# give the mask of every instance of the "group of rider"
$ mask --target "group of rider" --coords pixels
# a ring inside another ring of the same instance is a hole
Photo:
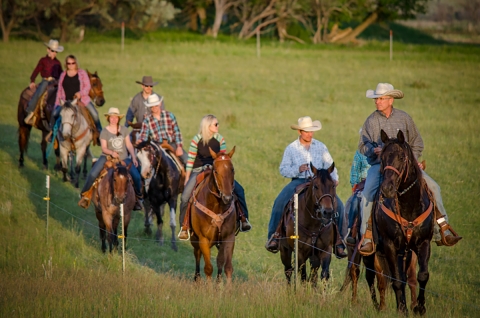
[[[149,140],[160,143],[167,141],[175,150],[175,155],[179,157],[186,166],[185,188],[181,198],[181,218],[185,215],[189,200],[195,184],[196,176],[206,169],[212,168],[213,160],[208,148],[216,152],[226,152],[225,139],[218,133],[219,123],[215,116],[207,115],[202,118],[198,134],[191,140],[188,156],[183,149],[183,140],[176,118],[173,113],[165,109],[163,97],[153,92],[153,87],[159,83],[153,81],[152,76],[144,76],[142,80],[135,82],[142,86],[142,90],[132,100],[127,112],[125,126],[120,126],[119,122],[125,116],[116,108],[111,108],[105,115],[109,124],[102,130],[95,108],[88,95],[91,86],[85,71],[78,68],[78,60],[72,55],[66,56],[66,71],[62,71],[62,67],[55,54],[64,50],[56,40],[50,40],[47,45],[47,56],[41,58],[31,77],[30,89],[35,89],[35,79],[40,72],[42,78],[27,108],[28,115],[24,122],[31,122],[38,99],[52,81],[58,81],[58,90],[54,114],[51,124],[52,130],[59,113],[61,100],[79,100],[90,112],[100,133],[100,142],[102,154],[93,167],[82,190],[82,198],[78,205],[87,207],[90,199],[84,195],[90,188],[101,171],[108,156],[133,164],[136,168],[130,169],[137,199],[135,210],[142,210],[142,187],[136,157],[127,127],[134,125],[140,129],[135,144]],[[360,138],[357,151],[354,158],[355,167],[351,172],[351,185],[355,188],[360,181],[365,182],[361,196],[362,212],[360,231],[362,235],[362,246],[358,251],[363,255],[370,255],[376,250],[372,239],[371,212],[376,193],[382,181],[382,173],[380,169],[380,154],[382,150],[381,129],[391,138],[396,136],[399,130],[403,132],[417,160],[421,155],[424,147],[422,138],[412,118],[405,112],[393,107],[394,99],[403,99],[404,93],[387,83],[379,83],[375,90],[367,90],[366,97],[374,100],[377,109],[366,120],[360,132]],[[321,122],[306,116],[298,119],[298,124],[290,127],[298,132],[298,138],[286,147],[280,167],[280,174],[291,180],[282,190],[274,202],[268,227],[266,249],[274,254],[279,250],[279,241],[282,237],[277,228],[285,207],[294,194],[298,186],[308,181],[312,174],[310,164],[319,169],[327,169],[332,165],[333,159],[325,145],[321,142],[313,138],[314,132],[322,129]],[[433,240],[439,245],[454,246],[461,238],[451,229],[442,200],[439,185],[423,171],[423,176],[435,199],[435,212],[436,226]],[[335,255],[339,258],[346,257],[344,241],[355,243],[355,239],[347,234],[351,229],[341,229],[345,213],[344,205],[337,194],[336,224],[341,228],[336,231],[341,234],[335,244]],[[252,228],[248,220],[248,211],[243,188],[235,181],[234,191],[246,219],[242,219],[241,229],[246,232]],[[188,239],[188,227],[183,226],[179,234],[180,239]],[[336,167],[331,174],[336,186],[340,183]]]

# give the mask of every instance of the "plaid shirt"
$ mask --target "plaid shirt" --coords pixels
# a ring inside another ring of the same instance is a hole
[[[381,129],[391,138],[396,138],[398,131],[402,130],[406,141],[410,146],[416,159],[420,157],[424,148],[423,140],[412,118],[405,112],[401,110],[393,108],[392,112],[388,118],[381,111],[375,111],[368,117],[363,126],[358,147],[358,151],[367,157],[368,164],[380,164],[380,158],[374,152],[374,148],[378,146],[384,147],[381,138]]]
[[[300,165],[312,163],[317,169],[328,169],[333,162],[333,160],[326,146],[320,141],[313,139],[308,150],[300,143],[299,138],[289,145],[285,150],[283,158],[279,168],[281,175],[287,178],[303,178],[314,175],[309,167],[306,172],[299,173]],[[337,170],[335,167],[334,170],[331,174],[332,180],[339,181]]]
[[[170,111],[162,110],[160,114],[160,120],[158,120],[151,114],[145,117],[142,126],[139,138],[140,141],[146,141],[150,137],[151,140],[162,143],[161,142],[166,139],[170,143],[175,143],[177,147],[183,148],[182,136],[175,117]]]
[[[368,164],[366,156],[362,155],[358,150],[355,153],[350,173],[350,182],[352,187],[356,184],[360,182],[364,179],[366,179],[368,170],[371,166]]]
[[[80,83],[80,91],[81,99],[82,103],[86,106],[91,100],[89,94],[91,87],[90,80],[87,72],[82,69],[78,69],[78,76]],[[66,75],[66,70],[60,76],[55,104],[56,105],[60,105],[60,100],[66,101],[65,91],[63,87],[63,82]]]

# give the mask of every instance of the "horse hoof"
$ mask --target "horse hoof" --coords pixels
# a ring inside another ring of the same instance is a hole
[[[153,235],[152,234],[152,231],[150,227],[145,227],[144,232],[146,234],[149,236]]]
[[[60,170],[62,169],[60,164],[55,164],[54,169],[54,170],[58,172],[58,171],[62,171]]]
[[[426,307],[424,306],[417,305],[413,310],[416,315],[421,315],[421,316],[425,314],[426,312]]]
[[[177,248],[176,244],[172,244],[171,249],[172,247],[172,251],[173,250],[176,252],[178,252],[178,246]]]
[[[43,170],[48,170],[48,165],[43,165]]]

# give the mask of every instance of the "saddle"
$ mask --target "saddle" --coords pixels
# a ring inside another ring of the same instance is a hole
[[[81,111],[81,113],[86,120],[90,129],[92,133],[92,139],[93,145],[99,146],[101,145],[96,142],[99,140],[99,133],[97,129],[93,118],[88,110],[84,104],[79,100],[77,102]]]
[[[161,146],[173,160],[177,167],[180,172],[180,177],[179,184],[180,184],[179,188],[179,192],[182,193],[184,188],[185,179],[186,175],[184,163],[182,162],[178,156],[176,156],[175,151],[172,146],[168,144],[169,143],[165,140],[164,140],[161,145]]]
[[[57,90],[58,85],[56,81],[53,81],[48,84],[46,91],[39,98],[35,107],[34,114],[30,122],[28,123],[36,128],[42,130],[42,129],[50,126],[49,121],[49,116],[52,112],[54,107]],[[29,102],[33,96],[36,91],[29,88],[23,91],[21,97],[28,102],[24,104],[24,111],[26,111]]]

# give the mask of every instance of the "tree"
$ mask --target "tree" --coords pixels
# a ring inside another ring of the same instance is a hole
[[[0,0],[0,25],[2,33],[3,38],[3,42],[8,42],[13,30],[21,26],[23,22],[24,22],[33,18],[38,14],[40,10],[37,4],[37,2],[33,2],[28,0]]]
[[[214,0],[215,8],[215,17],[214,22],[212,28],[212,35],[215,39],[217,37],[223,18],[226,13],[230,8],[239,4],[241,0]]]

